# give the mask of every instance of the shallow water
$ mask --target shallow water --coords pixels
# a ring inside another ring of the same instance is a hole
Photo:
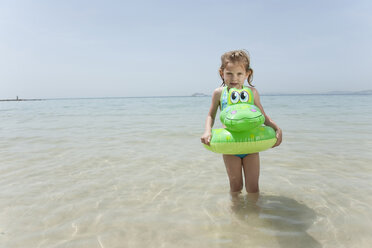
[[[371,96],[261,96],[266,112],[283,128],[284,140],[282,146],[261,153],[260,193],[258,197],[244,193],[235,198],[230,196],[227,176],[221,156],[205,150],[199,143],[211,99],[202,97],[133,98],[52,100],[32,102],[0,102],[0,111],[0,247],[235,247],[369,247],[371,242],[372,215],[369,207],[372,203],[372,129]]]

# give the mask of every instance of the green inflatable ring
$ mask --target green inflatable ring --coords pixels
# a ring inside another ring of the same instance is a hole
[[[263,125],[265,119],[258,107],[253,104],[253,96],[252,91],[248,88],[244,88],[240,90],[233,88],[229,90],[227,107],[222,110],[220,116],[220,120],[227,128],[215,129],[212,130],[212,137],[210,141],[210,146],[204,144],[205,148],[213,152],[227,154],[246,154],[259,152],[270,148],[277,142],[276,133],[273,128]]]

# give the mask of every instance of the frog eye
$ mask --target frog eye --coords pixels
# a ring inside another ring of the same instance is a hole
[[[237,103],[239,101],[240,97],[238,92],[237,91],[233,91],[231,94],[230,99],[233,104]]]
[[[243,90],[240,94],[240,98],[241,102],[247,102],[249,100],[249,96],[248,92],[244,91]]]

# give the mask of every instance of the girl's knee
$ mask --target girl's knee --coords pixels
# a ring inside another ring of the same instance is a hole
[[[230,188],[231,192],[241,192],[243,188],[243,183],[241,182],[230,182]]]
[[[258,184],[246,184],[246,188],[245,186],[247,193],[255,193],[259,192],[259,188]]]

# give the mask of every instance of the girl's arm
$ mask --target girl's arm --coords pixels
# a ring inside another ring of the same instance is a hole
[[[276,123],[265,113],[263,108],[260,102],[260,97],[258,92],[255,88],[251,88],[253,92],[254,96],[254,103],[260,110],[264,116],[265,117],[265,121],[264,124],[271,127],[276,131],[276,135],[277,141],[274,145],[273,147],[275,147],[280,145],[282,141],[282,131]]]
[[[212,96],[212,101],[206,120],[205,127],[205,131],[201,138],[201,142],[207,145],[210,145],[210,143],[212,132],[211,132],[214,122],[216,114],[219,104],[221,94],[222,90],[222,87],[215,89]]]

